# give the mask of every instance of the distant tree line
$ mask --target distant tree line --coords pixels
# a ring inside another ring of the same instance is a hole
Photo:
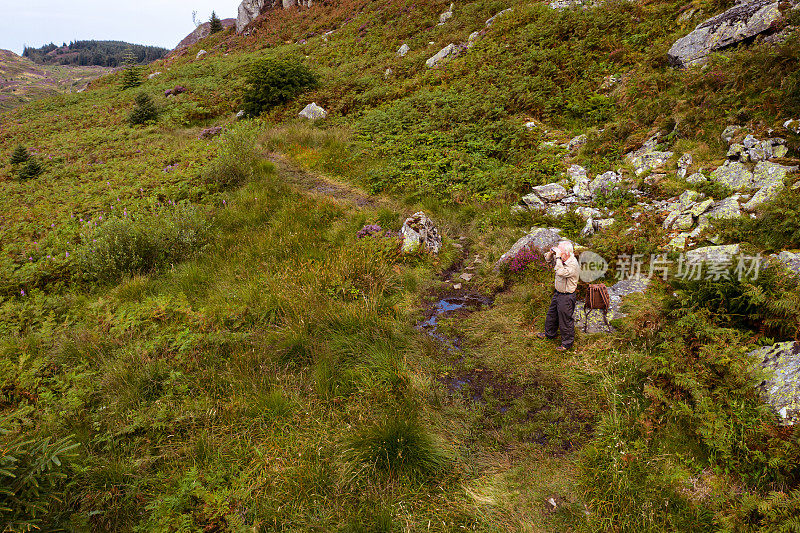
[[[119,41],[106,41],[84,40],[61,44],[60,48],[52,42],[39,48],[25,47],[22,55],[36,63],[43,64],[77,65],[84,66],[94,65],[109,67],[117,67],[123,65],[125,52],[131,50],[139,64],[145,64],[161,58],[170,51],[160,47],[131,44]]]

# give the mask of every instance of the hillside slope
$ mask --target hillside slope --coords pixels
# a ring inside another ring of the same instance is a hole
[[[800,105],[796,17],[788,4],[776,6],[776,23],[681,70],[671,67],[667,51],[705,21],[734,7],[733,2],[608,2],[584,8],[518,1],[433,2],[328,0],[308,8],[267,10],[240,35],[228,28],[147,67],[139,88],[122,90],[119,72],[99,78],[83,93],[56,95],[3,113],[0,153],[0,473],[13,495],[0,492],[0,517],[19,531],[28,526],[85,531],[775,531],[795,524],[800,506],[800,440],[795,411],[800,302],[799,278],[781,262],[800,248],[797,175]],[[609,261],[599,281],[613,285],[610,329],[593,322],[568,353],[537,337],[552,293],[552,273],[543,264],[540,244],[559,238],[548,227]],[[254,117],[236,117],[251,92],[250,69],[286,66],[314,71],[319,83]],[[421,211],[433,219],[443,243],[437,254],[418,247],[404,254],[399,233],[408,216]],[[140,126],[129,120],[139,94],[150,96],[158,115]],[[19,145],[43,166],[35,177],[9,159]],[[739,254],[699,265],[690,254],[721,255],[714,245],[734,247]],[[327,117],[312,122],[297,116],[312,101],[326,109]]]
[[[0,50],[0,111],[12,108],[32,100],[64,92],[74,92],[83,88],[90,82],[108,73],[111,69],[100,67],[48,66],[38,65],[7,50]]]

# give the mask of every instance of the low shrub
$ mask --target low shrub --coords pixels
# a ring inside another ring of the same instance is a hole
[[[139,93],[135,99],[135,106],[129,115],[128,120],[131,125],[140,125],[156,119],[158,115],[158,111],[150,96],[145,93]]]
[[[220,137],[222,147],[217,156],[207,167],[203,175],[203,180],[213,188],[220,191],[230,189],[240,185],[252,179],[255,173],[260,161],[255,149],[254,132],[248,127],[231,130],[226,130]]]
[[[44,168],[41,162],[35,157],[30,157],[27,161],[20,169],[18,175],[19,179],[24,181],[35,178],[42,174]]]
[[[196,255],[210,242],[210,226],[204,214],[197,207],[187,204],[157,208],[144,214],[110,218],[83,234],[83,243],[77,252],[75,265],[77,277],[85,280],[114,281],[123,276],[150,272]]]
[[[29,160],[30,156],[27,149],[23,145],[18,145],[14,150],[11,155],[10,160],[10,165],[15,166],[26,162]]]
[[[271,58],[267,58],[254,62],[247,70],[247,81],[248,87],[244,94],[244,111],[251,116],[256,116],[277,106],[289,102],[304,91],[315,87],[318,83],[317,75],[304,64],[295,60],[279,60]]]

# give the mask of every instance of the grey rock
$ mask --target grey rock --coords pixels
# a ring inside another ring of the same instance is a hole
[[[242,33],[248,25],[262,13],[269,9],[276,9],[280,8],[285,9],[296,6],[301,7],[311,7],[313,4],[313,0],[243,0],[239,6],[236,22],[236,33]]]
[[[583,200],[587,200],[591,198],[592,194],[590,187],[590,181],[585,177],[579,177],[575,179],[575,183],[572,188],[573,194],[578,198]]]
[[[711,180],[721,183],[732,189],[749,188],[753,178],[753,174],[740,162],[730,161],[726,161],[723,165],[714,170],[711,174]]]
[[[697,172],[690,175],[686,178],[686,182],[691,184],[702,183],[708,181],[706,177],[701,173]]]
[[[759,141],[751,134],[748,134],[743,140],[741,144],[744,148],[748,150],[755,146]]]
[[[602,212],[598,209],[587,206],[580,206],[575,209],[574,213],[583,219],[586,220],[602,217]]]
[[[513,8],[507,8],[497,13],[497,14],[490,18],[484,23],[487,28],[492,26],[498,17],[509,13],[513,11]]]
[[[800,134],[800,119],[790,119],[783,122],[783,127],[792,132],[796,134]]]
[[[689,210],[689,214],[695,217],[698,217],[708,211],[714,203],[713,198],[709,198],[693,205]]]
[[[587,174],[586,169],[576,164],[572,164],[567,170],[567,176],[573,179],[582,178],[586,178]]]
[[[391,68],[387,68],[385,72],[384,73],[384,79],[388,79],[393,75],[393,71]]]
[[[724,12],[700,24],[691,33],[675,42],[669,50],[667,55],[671,64],[678,67],[685,67],[703,61],[712,52],[732,45],[771,29],[772,25],[780,19],[779,3],[771,0],[754,0],[741,2]]]
[[[404,57],[410,50],[410,48],[408,44],[404,43],[400,47],[397,52],[397,56],[402,57]]]
[[[682,214],[677,210],[670,212],[662,223],[662,227],[665,229],[671,229],[674,224],[678,218]]]
[[[535,250],[543,254],[563,240],[559,234],[560,229],[552,228],[533,227],[530,232],[521,238],[504,254],[503,254],[495,265],[495,269],[509,260],[522,250],[527,249]]]
[[[584,227],[579,234],[583,237],[588,237],[592,236],[595,232],[594,222],[591,217],[586,220],[586,223]]]
[[[533,121],[529,121],[524,124],[524,127],[529,130],[532,130],[536,128],[537,126],[535,122]]]
[[[570,152],[574,152],[587,143],[588,139],[587,135],[582,134],[575,137],[568,142],[567,148]]]
[[[758,190],[751,198],[748,202],[741,206],[744,211],[750,212],[755,210],[758,206],[777,197],[784,187],[784,183],[780,182],[772,185],[767,185]]]
[[[728,125],[724,130],[721,135],[721,137],[726,143],[730,143],[733,138],[742,130],[742,127],[737,125]]]
[[[767,403],[771,405],[786,425],[792,425],[800,421],[800,341],[787,341],[754,350],[748,354],[768,372],[769,376],[759,387]]]
[[[568,192],[563,186],[558,183],[549,183],[549,184],[532,187],[532,191],[544,200],[552,202],[561,200],[567,196]]]
[[[746,162],[748,156],[747,151],[743,145],[739,143],[735,143],[730,145],[728,150],[726,154],[726,157],[733,160],[743,160]]]
[[[415,251],[421,246],[433,253],[437,255],[442,245],[442,240],[434,223],[422,212],[417,212],[405,220],[400,232],[401,237],[403,238],[402,249],[403,253],[409,253]]]
[[[569,212],[569,208],[565,205],[559,204],[548,204],[546,208],[545,213],[549,216],[554,218],[558,218],[565,215]]]
[[[754,170],[750,188],[761,188],[769,186],[782,186],[785,179],[789,173],[797,171],[798,166],[787,166],[765,161],[762,161],[757,164]]]
[[[741,217],[741,212],[739,202],[739,195],[734,195],[717,202],[708,214],[708,218],[713,219],[732,219]]]
[[[687,230],[691,228],[694,222],[693,217],[690,213],[682,214],[677,217],[673,225],[676,228],[680,230]]]
[[[592,4],[593,0],[552,0],[549,4],[549,8],[555,10],[563,10],[577,8],[584,8],[588,7]]]
[[[597,231],[602,231],[611,227],[615,222],[615,218],[608,218],[602,219],[594,220],[594,226]]]
[[[691,204],[701,196],[698,192],[691,190],[686,190],[680,195],[679,200],[680,204],[683,209],[687,209],[689,206]]]
[[[457,56],[459,51],[458,47],[454,43],[450,43],[426,61],[426,65],[428,68],[432,68],[436,67],[453,58]]]
[[[162,74],[159,70],[148,75],[148,79],[152,79]]]
[[[654,170],[663,167],[669,159],[673,156],[673,152],[669,151],[664,152],[655,150],[658,140],[660,136],[657,134],[652,137],[639,149],[629,153],[625,156],[625,160],[632,165],[637,176],[641,175],[647,171]]]
[[[622,302],[624,297],[636,293],[645,293],[649,286],[650,279],[643,277],[620,280],[608,289],[610,300],[610,305],[606,316],[609,321],[615,319],[622,318],[626,316],[622,311]],[[605,333],[613,331],[613,327],[605,325],[602,316],[602,312],[597,310],[590,310],[588,314],[584,312],[584,302],[577,302],[573,316],[576,330],[584,331],[584,321],[586,321],[585,328],[588,333]]]
[[[544,210],[546,207],[546,203],[536,194],[532,192],[522,197],[522,201],[531,209],[536,210]]]
[[[608,171],[599,175],[597,175],[590,183],[588,188],[593,195],[601,190],[606,190],[620,182],[620,176],[612,171]]]
[[[773,146],[773,157],[776,158],[782,158],[787,156],[788,154],[788,148],[784,145],[776,145],[778,146]]]
[[[198,60],[204,57],[207,53],[207,51],[201,49],[196,55],[196,59]]]
[[[439,15],[439,25],[442,25],[446,23],[453,15],[453,11],[454,5],[455,4],[451,3],[448,10]]]
[[[740,253],[740,244],[730,244],[728,245],[723,245],[703,247],[687,252],[686,256],[688,261],[693,262],[700,262],[725,263]]]
[[[235,116],[237,120],[241,120],[245,118],[246,118],[246,112],[243,110],[239,110],[236,114]]]
[[[311,120],[315,120],[327,117],[327,111],[313,102],[307,105],[299,114],[300,117],[305,118]]]
[[[777,256],[777,260],[781,263],[788,269],[794,273],[800,275],[800,253],[787,251],[781,251]]]
[[[682,251],[686,248],[688,240],[690,237],[690,233],[686,232],[682,232],[672,238],[665,246],[666,250],[671,251]]]

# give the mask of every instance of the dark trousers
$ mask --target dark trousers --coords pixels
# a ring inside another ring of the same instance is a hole
[[[573,316],[576,303],[576,297],[575,293],[571,293],[567,294],[554,291],[552,297],[551,303],[546,316],[545,325],[545,335],[549,338],[554,338],[560,328],[561,338],[561,344],[566,347],[571,347],[574,341],[574,320]]]

